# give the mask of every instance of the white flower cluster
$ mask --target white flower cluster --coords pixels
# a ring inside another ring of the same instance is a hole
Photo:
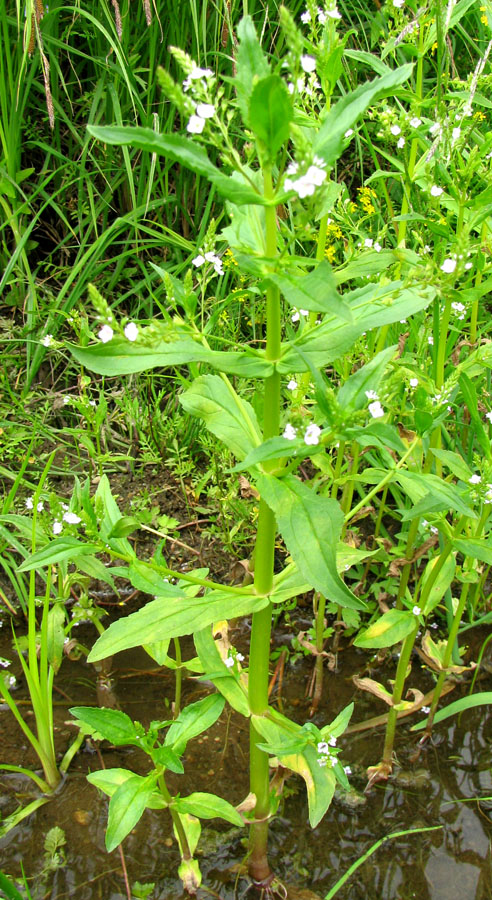
[[[188,132],[192,134],[201,134],[206,124],[206,120],[212,118],[215,114],[215,108],[212,104],[204,103],[196,104],[195,113],[190,116],[186,127]]]
[[[304,443],[309,446],[314,446],[319,444],[319,440],[321,433],[321,428],[314,423],[306,427],[304,434]],[[288,440],[294,440],[297,436],[297,430],[291,423],[287,423],[284,429],[282,436]]]
[[[324,168],[326,164],[320,157],[315,156],[312,163],[304,173],[293,180],[290,176],[299,174],[299,167],[297,163],[293,162],[288,166],[284,183],[284,187],[286,191],[294,190],[298,194],[299,198],[303,199],[308,196],[312,196],[317,188],[323,184],[327,176],[327,174]]]
[[[213,71],[207,68],[205,69],[195,65],[189,75],[185,79],[182,84],[183,88],[185,92],[191,89],[193,93],[195,86],[194,82],[198,82],[197,86],[199,85],[206,88],[208,80],[213,77]]]
[[[109,324],[105,324],[100,329],[97,336],[102,343],[107,343],[111,341],[114,335],[114,330]],[[127,340],[134,342],[138,336],[138,326],[133,322],[128,322],[124,329],[124,334]]]
[[[316,13],[316,18],[321,25],[325,25],[328,19],[342,19],[341,15],[338,10],[336,4],[334,4],[329,8],[318,7]],[[301,22],[305,24],[309,23],[312,19],[310,11],[307,8],[301,15]]]
[[[244,656],[240,653],[236,653],[234,656],[231,651],[228,656],[224,660],[224,665],[228,668],[232,668],[236,661],[240,662],[244,661]]]
[[[200,252],[192,261],[192,263],[195,267],[199,268],[207,262],[213,265],[214,270],[217,275],[223,275],[224,273],[222,262],[221,258],[211,251],[203,253]]]
[[[371,401],[368,406],[369,414],[374,418],[379,418],[385,415],[385,411],[380,402],[379,397],[376,391],[372,390],[365,391],[367,399]]]
[[[295,307],[294,310],[291,316],[291,320],[294,324],[300,321],[300,316],[307,317],[309,313],[309,311],[304,309],[299,309],[298,311]]]

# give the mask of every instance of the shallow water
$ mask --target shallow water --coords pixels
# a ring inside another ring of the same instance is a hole
[[[377,786],[351,809],[334,802],[323,822],[313,832],[307,822],[307,803],[303,783],[294,776],[287,781],[287,797],[271,827],[270,862],[280,877],[300,891],[298,898],[323,897],[340,876],[379,839],[401,830],[439,825],[438,830],[386,841],[339,890],[338,900],[454,900],[458,898],[489,900],[492,896],[491,835],[492,801],[479,804],[479,798],[492,797],[491,759],[492,717],[487,710],[474,709],[435,727],[434,741],[415,764],[409,762],[418,739],[408,730],[415,717],[399,723],[395,749],[399,764],[389,784]],[[75,893],[77,900],[119,900],[126,897],[119,852],[106,853],[104,843],[108,800],[84,780],[87,772],[101,768],[97,755],[84,750],[75,757],[65,782],[52,800],[13,830],[0,843],[1,869],[18,877],[22,864],[28,878],[37,879],[42,868],[44,836],[54,824],[65,831],[67,864],[49,877],[41,896],[59,900]],[[171,791],[214,790],[237,805],[247,794],[247,723],[227,711],[208,733],[188,744],[184,776],[169,775]],[[184,895],[176,877],[178,854],[166,811],[148,811],[123,844],[129,882],[156,882],[155,900],[176,900]],[[174,684],[167,670],[150,674],[155,664],[141,651],[119,655],[114,676],[121,708],[146,725],[151,719],[167,717]],[[217,820],[203,827],[200,858],[204,881],[198,897],[217,896],[225,900],[243,896],[248,884],[235,870],[245,855],[245,834]],[[350,678],[365,658],[351,649],[341,655],[341,672],[325,674],[324,698],[314,720],[318,725],[330,720],[351,700],[355,698],[357,722],[385,711],[378,704],[355,689]],[[63,754],[72,732],[66,708],[72,705],[96,705],[95,673],[91,665],[65,660],[57,677],[56,708],[57,746]],[[384,729],[354,733],[340,740],[343,762],[352,766],[354,787],[362,793],[365,785],[364,768],[379,761]],[[303,696],[312,668],[308,659],[286,668],[282,693],[285,713],[303,722],[309,705]],[[1,761],[27,765],[34,762],[23,737],[9,712],[2,709],[0,716],[2,735]],[[0,772],[2,817],[35,795],[28,780]],[[147,771],[147,758],[133,749],[101,750],[105,767],[122,766],[142,774]],[[185,685],[185,702],[199,699],[208,689],[199,682],[188,680]],[[415,679],[428,691],[433,683],[414,660]],[[490,690],[490,676],[484,674],[475,690]],[[445,698],[455,700],[467,691],[466,684]],[[8,636],[5,631],[0,655],[8,655]],[[30,706],[21,707],[29,722]],[[391,678],[391,664],[382,677]],[[232,637],[240,648],[240,635]],[[22,684],[16,697],[23,697]]]

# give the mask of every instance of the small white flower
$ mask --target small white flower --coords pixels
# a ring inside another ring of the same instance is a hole
[[[416,616],[422,615],[421,614],[421,609],[419,606],[415,605],[412,610],[412,613]]]
[[[244,655],[240,653],[237,653],[236,655],[236,659],[239,663],[240,662],[244,661]]]
[[[414,377],[410,379],[409,382],[410,387],[415,388],[417,387],[419,383],[418,378]]]
[[[334,7],[334,8],[328,11],[327,14],[328,17],[334,19],[341,19],[342,17],[337,8],[338,7]]]
[[[62,519],[68,524],[77,524],[81,522],[81,518],[73,512],[68,511],[63,514]]]
[[[26,498],[25,502],[25,506],[28,510],[32,510],[34,507],[33,500],[33,496]]]
[[[195,65],[192,71],[188,77],[191,80],[197,80],[201,78],[207,79],[214,76],[212,70],[208,69],[203,69]]]
[[[410,121],[409,123],[412,128],[417,128],[422,124],[422,120],[418,117],[413,117]]]
[[[315,71],[316,67],[316,59],[309,55],[303,55],[300,59],[300,63],[302,68],[305,73],[310,73]]]
[[[128,322],[124,329],[124,334],[127,339],[131,342],[133,342],[137,339],[138,335],[138,326],[133,322]]]
[[[452,131],[452,139],[453,143],[457,141],[459,138],[461,133],[461,129],[458,125],[458,127],[455,127]]]
[[[390,127],[390,131],[392,135],[397,136],[401,134],[401,128],[397,125],[395,124]]]
[[[350,766],[348,765],[343,767],[344,772],[346,775],[350,775],[352,774],[352,770]]]
[[[114,332],[110,325],[107,324],[102,327],[98,333],[98,338],[102,343],[106,343],[112,340]]]
[[[322,756],[317,759],[318,764],[320,767],[324,767],[327,765],[328,757],[324,756]]]
[[[346,138],[350,138],[353,134],[354,132],[352,128],[350,128],[345,132],[344,137]]]
[[[54,535],[58,535],[62,532],[63,528],[62,522],[55,520],[53,523],[52,530]]]
[[[11,661],[5,658],[1,657],[0,658],[0,667],[5,668],[9,667],[11,663]]]
[[[372,417],[377,418],[381,417],[385,415],[384,409],[379,401],[374,401],[373,403],[369,404],[368,409]]]
[[[473,485],[481,483],[481,476],[478,474],[474,474],[469,478],[469,483]]]
[[[9,689],[15,687],[17,682],[16,683],[16,679],[15,675],[10,675],[8,678],[8,687]]]
[[[404,0],[393,0],[393,6],[397,8],[400,8],[404,6]]]
[[[436,197],[437,197],[441,196],[443,192],[443,188],[440,187],[436,185],[432,185],[430,192],[431,196]]]
[[[297,433],[297,429],[288,422],[285,427],[282,435],[285,439],[290,440],[295,440]]]
[[[198,254],[194,259],[193,257],[192,263],[195,267],[199,267],[204,264],[205,260],[205,258],[202,254]]]
[[[311,15],[309,11],[307,10],[301,14],[301,21],[303,24],[307,24],[311,19]]]
[[[287,389],[291,391],[297,390],[298,384],[294,379],[292,379],[288,382],[287,387]]]
[[[397,143],[397,147],[398,149],[402,149],[405,145],[405,139],[404,137],[400,137]]]
[[[294,323],[294,324],[300,320],[300,315],[298,311],[296,311],[292,314],[291,319],[292,323]]]
[[[337,738],[333,736],[328,740],[329,746],[334,747],[337,745]]]
[[[373,246],[373,248],[377,253],[381,252],[382,248],[382,246],[378,243],[380,242],[375,242]]]
[[[451,274],[455,271],[456,267],[456,259],[450,258],[445,259],[440,268],[443,272],[447,274]]]
[[[201,103],[196,106],[195,111],[197,116],[202,119],[206,119],[210,118],[214,116],[216,111],[214,106],[211,104]]]
[[[364,247],[367,248],[372,248],[373,244],[373,239],[371,238],[366,238],[364,241]]]
[[[455,301],[451,303],[451,307],[459,320],[463,320],[465,318],[466,306],[460,302]]]
[[[431,525],[430,528],[430,532],[433,534],[438,534],[438,528],[435,526]]]
[[[464,266],[465,270],[470,270],[473,266],[473,265],[470,261],[466,262]]]
[[[47,334],[43,337],[41,342],[43,346],[47,348],[53,345],[53,335],[51,334]]]
[[[490,422],[492,423],[492,410],[486,413],[485,416],[489,421]],[[28,500],[27,502],[26,500],[26,506],[27,504]],[[32,506],[28,508],[32,508]]]
[[[365,394],[368,400],[378,400],[379,396],[377,392],[371,389],[372,390],[365,391]]]
[[[429,128],[429,132],[432,136],[433,135],[440,131],[441,127],[440,123],[436,122]]]
[[[72,398],[69,396],[65,396],[63,399],[63,405],[68,405],[72,402]]]
[[[434,344],[434,339],[433,335],[429,335],[427,340],[429,345],[433,346]]]
[[[191,134],[202,134],[205,124],[205,119],[197,115],[192,114],[189,119],[186,128],[187,132]]]
[[[230,668],[234,666],[234,659],[232,656],[228,656],[224,661],[225,666],[228,668]]]
[[[319,435],[321,434],[321,430],[318,425],[314,424],[310,424],[306,429],[304,436],[304,441],[306,445],[315,445],[319,444]]]
[[[317,744],[317,750],[319,754],[327,754],[329,753],[329,749],[328,744],[326,741],[322,741]]]
[[[430,707],[426,706],[422,706],[421,709],[422,713],[426,714],[426,715],[430,713]],[[434,626],[435,625],[431,626],[434,627]]]

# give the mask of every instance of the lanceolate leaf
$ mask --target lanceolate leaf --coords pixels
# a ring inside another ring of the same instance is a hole
[[[275,515],[279,529],[290,553],[300,572],[315,590],[319,591],[331,601],[345,607],[362,610],[366,608],[364,603],[355,597],[339,576],[336,563],[336,550],[343,522],[343,514],[337,502],[330,498],[320,496],[293,476],[288,475],[280,479],[265,474],[258,477],[258,490]]]
[[[40,568],[68,559],[75,562],[78,556],[90,555],[100,550],[97,545],[83,542],[69,536],[55,539],[42,549],[28,557],[18,568],[19,571],[29,571],[33,569]]]
[[[230,593],[225,589],[221,591],[211,591],[202,597],[190,598],[183,592],[182,596],[173,597],[167,596],[147,603],[145,607],[130,615],[111,624],[95,643],[88,657],[88,662],[95,662],[120,651],[134,647],[154,643],[169,638],[193,633],[217,621],[224,619],[247,615],[260,609],[268,604],[268,598],[251,593]]]
[[[69,710],[71,715],[83,722],[102,735],[102,737],[117,746],[137,743],[137,734],[135,726],[129,716],[120,710],[85,707],[74,707]]]
[[[455,510],[459,513],[474,519],[478,518],[474,511],[464,498],[468,494],[464,494],[455,485],[451,484],[432,474],[422,474],[411,472],[397,472],[394,477],[405,487],[415,485],[424,494],[410,510],[405,510],[402,515],[402,520],[406,520],[433,512]]]
[[[369,401],[366,392],[370,390],[377,390],[388,364],[393,357],[397,349],[397,345],[393,345],[381,351],[371,360],[351,375],[338,391],[337,401],[344,410],[357,410],[367,407]]]
[[[204,670],[204,677],[213,682],[217,689],[232,707],[242,715],[249,718],[250,713],[247,692],[238,682],[235,675],[226,667],[215,643],[210,626],[194,633],[194,641],[197,653]]]
[[[287,344],[278,365],[278,370],[283,373],[308,371],[308,366],[295,350],[298,345],[305,356],[309,358],[312,365],[319,368],[340,357],[352,346],[361,334],[373,328],[399,321],[426,307],[435,295],[435,289],[431,286],[415,288],[403,288],[402,282],[394,282],[387,285],[371,284],[344,295],[344,301],[349,304],[354,322],[348,323],[333,315],[324,316],[322,322],[314,329],[306,330],[292,342],[293,346]]]
[[[165,157],[184,166],[199,175],[203,176],[216,187],[218,192],[227,199],[237,204],[263,204],[265,199],[252,188],[238,179],[226,175],[211,162],[203,148],[191,138],[175,134],[158,134],[149,128],[126,126],[88,126],[88,130],[92,137],[107,144],[121,146],[130,145],[135,148]]]
[[[253,407],[238,395],[228,380],[214,375],[204,375],[195,379],[192,385],[180,398],[180,402],[186,411],[203,419],[207,428],[227,445],[238,459],[242,459],[262,442],[261,432]]]
[[[271,159],[274,159],[277,153],[289,137],[289,124],[293,117],[293,106],[286,85],[279,75],[269,75],[256,82],[251,93],[249,107],[249,124],[256,137],[263,143],[267,150]]]
[[[488,539],[472,538],[461,538],[453,540],[453,547],[465,556],[480,560],[488,565],[492,565],[492,540]]]
[[[362,648],[373,648],[378,649],[392,646],[400,642],[416,628],[417,620],[413,613],[407,610],[402,610],[392,609],[384,614],[374,622],[364,631],[359,634],[354,641],[355,645]]]
[[[377,78],[370,82],[361,85],[354,91],[348,94],[332,107],[326,116],[314,142],[313,149],[314,153],[322,158],[330,167],[340,157],[344,144],[344,136],[346,131],[354,126],[370,105],[382,98],[391,94],[410,77],[413,68],[412,64],[406,64]]]
[[[472,708],[480,706],[485,706],[490,708],[492,704],[492,692],[482,692],[464,697],[450,704],[437,712],[434,718],[434,725],[454,715],[463,713]],[[423,730],[428,721],[424,720],[411,727],[411,731]]]
[[[236,59],[236,74],[235,85],[239,105],[245,125],[249,126],[249,103],[255,79],[262,79],[270,74],[270,66],[260,44],[251,16],[244,16],[238,26],[237,33],[239,44]]]
[[[289,304],[300,309],[304,308],[315,312],[326,312],[352,324],[353,318],[350,307],[337,292],[335,280],[330,264],[326,260],[321,262],[308,275],[286,275],[278,273],[270,273],[265,277],[266,281],[272,282],[278,287]]]
[[[108,822],[106,834],[106,848],[108,852],[114,850],[136,825],[148,805],[155,787],[156,779],[155,774],[145,777],[134,775],[117,788],[110,801],[108,813]]]
[[[178,717],[169,728],[164,742],[166,747],[171,747],[179,756],[183,753],[188,741],[210,728],[220,716],[225,704],[225,698],[218,693],[214,693],[195,703],[189,705],[182,710]]]
[[[209,793],[195,792],[186,797],[181,797],[176,800],[174,804],[180,813],[189,813],[201,819],[210,819],[218,817],[222,818],[236,826],[242,827],[244,823],[240,815],[234,807],[228,801]]]

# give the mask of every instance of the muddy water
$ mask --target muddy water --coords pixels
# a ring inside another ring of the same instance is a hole
[[[387,841],[364,863],[337,894],[338,900],[469,900],[489,900],[492,896],[491,836],[492,802],[478,800],[492,796],[491,762],[492,716],[476,709],[436,726],[434,742],[416,763],[409,762],[418,739],[409,732],[410,719],[400,725],[395,749],[399,764],[390,783],[374,788],[369,796],[334,802],[323,822],[313,832],[307,823],[307,806],[303,783],[293,776],[287,783],[287,797],[271,827],[271,862],[280,877],[298,889],[298,900],[324,896],[340,875],[381,837],[402,829],[439,825],[436,831]],[[121,900],[126,897],[119,850],[108,855],[103,847],[108,801],[84,780],[87,772],[101,767],[97,755],[85,749],[74,759],[67,778],[54,798],[0,841],[0,868],[18,877],[22,868],[35,885],[43,866],[43,840],[49,828],[56,824],[65,831],[67,864],[49,877],[39,895],[57,900],[74,895],[79,900]],[[225,713],[208,734],[188,744],[184,776],[169,776],[170,788],[186,794],[194,790],[214,790],[237,805],[247,794],[247,725],[234,714]],[[166,812],[147,811],[123,846],[129,882],[156,882],[155,900],[179,900],[183,895],[175,875],[179,859]],[[143,723],[168,716],[174,681],[165,670],[151,671],[155,665],[141,651],[117,657],[114,675],[121,708]],[[235,872],[245,853],[245,834],[217,820],[204,826],[199,855],[205,883],[198,897],[217,896],[225,900],[243,896],[248,883]],[[95,671],[84,663],[65,660],[56,680],[56,741],[62,755],[73,732],[66,710],[70,705],[96,705]],[[385,711],[368,696],[356,691],[350,679],[364,659],[352,650],[341,655],[341,672],[327,673],[323,701],[315,719],[319,725],[329,720],[350,700],[356,699],[356,719],[360,721]],[[363,792],[365,767],[377,762],[382,748],[382,730],[359,732],[341,740],[344,763],[352,765],[354,788]],[[303,659],[286,670],[282,691],[284,712],[303,722],[309,709],[304,694],[312,663]],[[35,763],[10,713],[2,709],[0,716],[0,761],[27,765]],[[0,772],[0,812],[3,817],[34,796],[29,781]],[[148,760],[137,751],[102,749],[105,767],[124,766],[144,775]],[[201,698],[207,689],[197,681],[185,682],[185,703]],[[422,690],[429,690],[433,682],[414,665]],[[491,690],[490,676],[484,675],[476,689]],[[4,632],[0,655],[8,655],[8,635]],[[467,690],[460,686],[449,697],[455,700]],[[375,677],[391,678],[392,665]],[[27,704],[21,708],[29,721],[31,712]],[[25,696],[21,683],[16,697]],[[240,648],[240,634],[232,640]]]

